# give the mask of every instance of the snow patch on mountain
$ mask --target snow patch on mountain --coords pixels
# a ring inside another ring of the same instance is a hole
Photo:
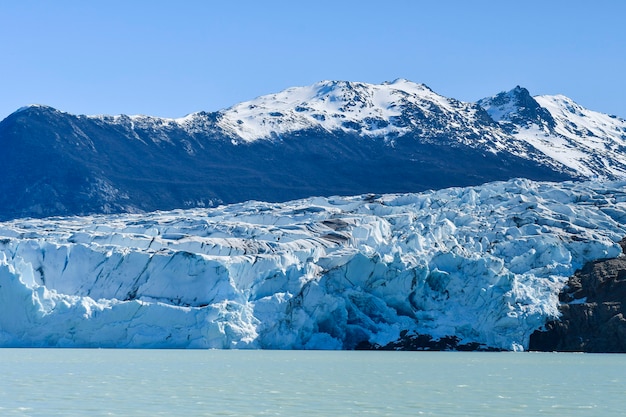
[[[623,156],[626,149],[626,121],[619,118],[588,110],[563,95],[551,96],[543,95],[534,98],[541,106],[549,111],[555,123],[552,127],[533,125],[522,128],[515,134],[516,138],[526,141],[531,144],[556,161],[579,172],[587,178],[607,179],[622,178],[626,177],[626,161]]]
[[[514,90],[483,99],[478,102],[502,127],[512,135],[511,141],[525,142],[539,151],[555,164],[561,164],[590,179],[613,179],[626,177],[626,161],[623,156],[626,149],[626,121],[615,116],[611,116],[586,109],[565,96],[559,95],[552,96],[546,95],[531,97],[527,90],[517,86]]]
[[[614,146],[626,146],[626,120],[613,116],[601,113],[584,108],[569,98],[562,95],[543,95],[534,97],[541,106],[549,111],[557,123],[554,130],[557,133],[570,138],[584,139],[586,145],[595,149],[603,151],[607,149],[607,139],[610,139]],[[604,137],[604,141],[599,139]]]
[[[531,333],[557,314],[558,294],[570,275],[587,261],[620,255],[619,241],[626,235],[626,183],[536,183],[524,179],[415,194],[312,198],[284,203],[251,202],[214,208],[122,215],[16,220],[0,223],[0,300],[6,313],[0,316],[0,346],[352,349],[362,340],[383,345],[398,338],[403,330],[439,337],[455,335],[464,343],[477,342],[491,347],[517,350],[526,348]]]
[[[514,135],[515,139],[528,143],[552,160],[570,168],[587,178],[595,178],[597,176],[587,162],[588,154],[567,138],[559,135],[555,135],[548,133],[545,129],[533,124],[520,129]]]
[[[256,99],[238,104],[221,112],[219,124],[222,128],[245,141],[273,138],[289,132],[318,128],[331,132],[335,131],[354,132],[366,136],[385,136],[393,133],[400,134],[408,132],[412,126],[393,121],[401,118],[407,105],[415,105],[427,115],[435,111],[454,112],[456,107],[461,107],[460,103],[438,95],[424,85],[401,79],[395,81],[377,85],[373,84],[341,81],[323,81],[310,86],[289,88],[279,93],[263,96]]]
[[[50,107],[45,105],[37,104],[31,104],[19,108],[13,113],[18,113],[30,110],[31,109],[44,108],[53,109]]]

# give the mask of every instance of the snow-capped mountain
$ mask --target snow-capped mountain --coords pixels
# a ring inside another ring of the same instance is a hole
[[[0,174],[5,180],[0,183],[0,219],[34,216],[151,211],[190,207],[202,207],[252,200],[280,202],[304,197],[372,193],[413,192],[455,186],[466,186],[519,177],[555,181],[586,178],[613,179],[624,178],[625,120],[583,109],[562,96],[533,98],[521,87],[472,104],[440,96],[424,85],[403,80],[376,85],[365,83],[326,81],[265,96],[216,112],[198,112],[176,120],[142,116],[75,116],[44,106],[28,106],[14,113],[0,123]]]
[[[563,95],[531,97],[527,90],[517,86],[515,89],[478,102],[505,130],[512,134],[515,140],[529,144],[556,163],[574,170],[587,178],[609,179],[626,177],[626,121],[617,117],[588,110]]]
[[[306,87],[291,88],[279,93],[260,97],[250,101],[241,103],[222,112],[218,125],[234,137],[248,141],[277,138],[285,134],[312,129],[320,129],[330,132],[340,132],[368,137],[382,137],[389,141],[399,136],[411,133],[413,129],[426,127],[423,137],[434,138],[456,133],[455,141],[476,146],[481,142],[478,137],[490,132],[481,122],[487,119],[482,109],[474,104],[464,103],[438,95],[424,85],[400,79],[393,82],[377,85],[350,82],[326,81]],[[490,146],[503,146],[497,134]]]
[[[510,350],[527,349],[530,335],[558,314],[558,295],[570,275],[588,261],[620,255],[619,241],[626,235],[626,182],[538,183],[527,180],[514,180],[475,187],[447,189],[416,194],[315,198],[279,203],[250,202],[214,208],[152,213],[42,219],[26,219],[0,222],[0,346],[212,348],[353,349],[364,343],[384,345],[409,334],[456,338],[463,344]]]

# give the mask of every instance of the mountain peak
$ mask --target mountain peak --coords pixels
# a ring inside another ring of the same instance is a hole
[[[479,105],[484,108],[494,121],[499,122],[509,122],[517,125],[526,126],[530,124],[535,124],[541,126],[554,127],[555,123],[549,111],[544,108],[532,97],[527,89],[518,85],[510,91],[501,92],[494,96],[482,99],[478,101]]]
[[[382,84],[385,85],[389,85],[395,87],[399,89],[410,90],[415,89],[431,91],[434,91],[426,85],[422,83],[417,83],[407,79],[403,78],[397,78],[390,82],[387,81]]]
[[[30,104],[22,107],[13,112],[13,114],[16,114],[36,110],[34,111],[55,112],[60,112],[60,111],[50,106],[41,104]]]
[[[453,107],[458,107],[458,103],[437,94],[426,86],[403,79],[398,79],[392,82],[377,84],[343,81],[322,81],[305,87],[293,87],[277,93],[259,97],[253,100],[241,103],[221,111],[220,126],[232,135],[235,140],[242,139],[247,142],[263,138],[275,138],[290,132],[303,130],[320,129],[330,132],[344,132],[366,136],[382,136],[402,134],[408,131],[411,121],[403,117],[406,109],[410,107],[424,118],[426,114],[433,112],[440,114]]]

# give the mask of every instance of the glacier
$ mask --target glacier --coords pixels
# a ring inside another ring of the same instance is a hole
[[[517,179],[478,186],[407,194],[314,197],[282,203],[250,202],[215,207],[136,214],[17,219],[0,223],[0,347],[241,348],[288,349],[355,349],[361,341],[382,345],[395,341],[406,331],[438,338],[455,335],[462,342],[509,350],[527,350],[530,334],[558,315],[558,294],[572,273],[591,260],[621,256],[620,242],[626,235],[626,181],[553,183]]]

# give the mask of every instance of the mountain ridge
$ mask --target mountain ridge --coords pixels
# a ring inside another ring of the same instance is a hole
[[[0,155],[0,174],[11,180],[0,187],[0,219],[31,216],[153,211],[189,207],[198,207],[251,200],[284,201],[316,195],[411,192],[455,186],[465,186],[518,177],[552,181],[591,178],[617,179],[626,176],[626,165],[620,159],[626,152],[626,121],[585,109],[562,96],[532,96],[522,87],[471,104],[440,96],[426,86],[401,79],[392,82],[373,84],[338,81],[325,81],[259,97],[216,112],[198,112],[176,119],[141,116],[74,115],[41,105],[22,108],[0,122],[0,145],[7,151]],[[566,123],[570,114],[577,115],[576,125]],[[518,101],[497,104],[508,96]]]

